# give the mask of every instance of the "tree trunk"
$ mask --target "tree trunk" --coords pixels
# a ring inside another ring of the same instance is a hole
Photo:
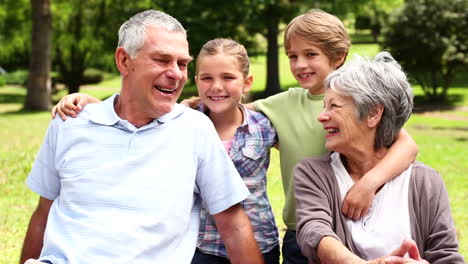
[[[29,70],[29,74],[27,86],[27,96],[23,107],[28,110],[48,110],[51,106],[51,80],[50,76],[51,62],[51,40],[52,28],[50,6],[49,0],[31,0],[32,14],[32,33],[31,52]]]
[[[278,7],[273,4],[269,4],[265,11],[265,16],[267,20],[267,34],[266,36],[268,45],[267,56],[267,82],[265,90],[265,96],[272,95],[281,92],[279,77],[278,41],[279,25],[279,21],[277,12]]]

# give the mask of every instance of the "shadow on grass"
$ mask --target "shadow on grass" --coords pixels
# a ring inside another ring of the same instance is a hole
[[[432,101],[426,97],[422,95],[415,96],[414,101],[414,107],[413,112],[416,113],[428,112],[435,111],[448,110],[452,110],[456,109],[458,103],[462,102],[464,99],[464,95],[462,94],[449,94],[446,100],[442,101]]]
[[[9,103],[16,103],[20,104],[24,103],[25,94],[15,93],[1,93],[0,96],[0,104]]]

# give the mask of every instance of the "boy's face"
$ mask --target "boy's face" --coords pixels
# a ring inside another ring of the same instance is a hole
[[[291,72],[302,88],[307,89],[312,94],[324,94],[324,81],[328,74],[337,68],[340,62],[333,62],[324,54],[320,48],[307,42],[300,38],[293,36],[289,41],[289,48],[286,52],[289,59]]]

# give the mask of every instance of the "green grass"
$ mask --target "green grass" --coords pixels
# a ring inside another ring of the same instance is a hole
[[[39,197],[28,189],[24,183],[44,136],[50,117],[49,113],[43,112],[26,112],[21,110],[25,94],[25,88],[7,86],[9,87],[0,87],[0,223],[0,264],[17,263],[29,218],[37,203]],[[461,106],[468,107],[468,79],[462,76],[457,79],[454,87],[449,90],[451,100],[448,105],[448,109],[424,114],[420,113],[414,114],[405,127],[418,144],[420,151],[418,159],[439,171],[445,180],[451,201],[452,210],[460,243],[460,250],[467,260],[468,254],[468,208],[467,204],[468,196],[468,181],[466,181],[468,168],[468,109],[450,109]],[[281,213],[284,200],[280,175],[278,151],[272,149],[271,164],[268,174],[268,187],[269,197],[274,209],[277,223],[280,229],[285,229],[281,217]],[[96,87],[84,87],[82,91],[102,99],[117,91],[120,85],[118,78],[102,83]],[[256,78],[255,82],[265,82],[265,58],[252,58],[252,72]],[[286,57],[280,53],[281,62],[281,83],[286,84],[294,84],[294,80],[290,75]],[[378,49],[374,44],[354,45],[352,52],[371,55],[376,53]],[[420,100],[421,89],[416,86],[415,93]],[[254,89],[263,90],[263,85],[257,84]],[[54,97],[56,100],[65,93],[63,91]]]

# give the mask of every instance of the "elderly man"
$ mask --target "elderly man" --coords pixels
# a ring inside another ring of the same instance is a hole
[[[40,195],[39,203],[31,218],[22,252],[21,263],[30,258],[45,263],[189,263],[195,250],[198,230],[200,202],[203,199],[214,216],[233,263],[262,263],[262,258],[253,236],[249,221],[238,204],[250,194],[223,148],[211,123],[203,114],[176,104],[187,78],[187,65],[191,61],[185,30],[177,20],[162,12],[150,10],[136,15],[122,25],[119,31],[119,43],[115,53],[116,65],[122,76],[122,91],[101,103],[87,106],[78,117],[63,122],[57,117],[50,123],[45,140],[27,180],[28,187]]]

